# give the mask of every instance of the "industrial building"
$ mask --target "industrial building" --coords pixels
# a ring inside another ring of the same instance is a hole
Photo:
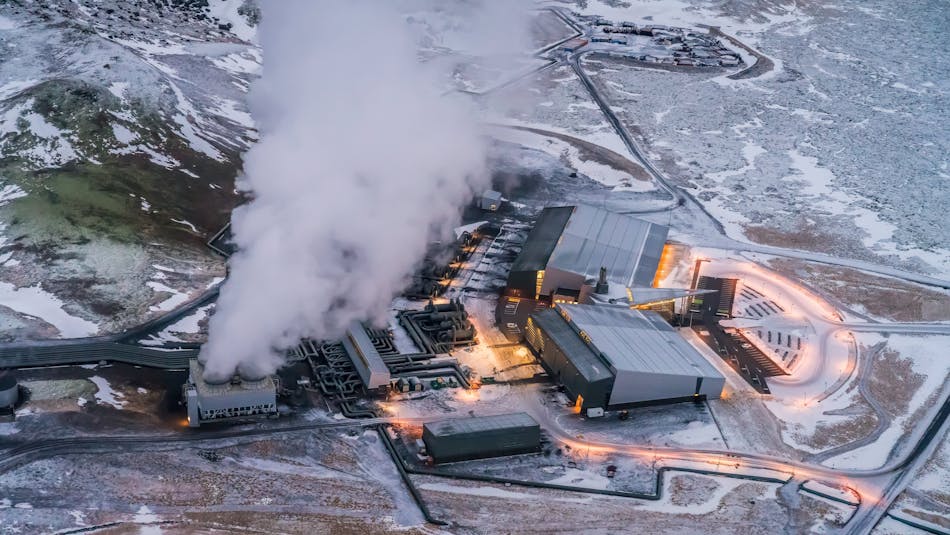
[[[595,281],[600,275],[601,268],[606,269],[606,281],[616,290],[625,293],[627,288],[652,287],[664,248],[669,229],[647,221],[589,206],[545,207],[513,265],[508,280],[506,295],[517,298],[538,299],[552,299],[556,296],[564,296],[568,301],[584,303],[594,290]]]
[[[228,381],[221,383],[208,382],[204,378],[204,368],[196,358],[189,362],[189,378],[183,389],[183,395],[187,408],[188,422],[190,427],[197,427],[205,423],[257,416],[272,416],[277,414],[277,385],[274,378],[270,376],[262,378],[242,378],[236,375]]]
[[[454,419],[425,423],[423,427],[423,439],[427,452],[436,464],[536,452],[540,450],[540,426],[529,414],[521,413]]]
[[[724,377],[657,313],[615,306],[560,304],[533,314],[528,321],[525,334],[527,343],[550,375],[563,385],[579,409],[593,416],[606,410],[719,397],[724,386]]]
[[[368,391],[373,391],[388,388],[391,381],[391,372],[360,322],[354,321],[346,332],[341,341],[346,352],[349,356],[363,384]]]

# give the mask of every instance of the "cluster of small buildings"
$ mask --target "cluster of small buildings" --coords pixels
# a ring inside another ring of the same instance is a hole
[[[604,19],[598,19],[593,23],[602,30],[590,38],[592,42],[608,43],[624,45],[633,44],[627,36],[645,36],[651,39],[652,44],[662,47],[636,57],[641,61],[676,65],[709,67],[716,66],[732,67],[740,65],[742,61],[739,55],[710,34],[697,32],[684,28],[655,25],[638,26],[629,22],[623,22],[618,25]]]

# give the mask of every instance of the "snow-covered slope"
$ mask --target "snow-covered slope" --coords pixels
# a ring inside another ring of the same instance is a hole
[[[81,334],[115,330],[161,311],[156,305],[178,294],[196,295],[224,271],[220,260],[205,249],[203,241],[226,221],[235,200],[233,181],[240,168],[240,155],[257,136],[244,102],[248,86],[259,70],[260,54],[255,42],[256,6],[249,0],[168,0],[152,1],[54,0],[35,2],[16,0],[0,4],[0,245],[4,298],[0,300],[0,331],[3,339],[78,334],[63,325],[82,325]],[[39,303],[54,303],[77,322],[55,321],[33,314]],[[170,267],[171,275],[151,267],[157,262]],[[151,283],[161,277],[161,287]]]

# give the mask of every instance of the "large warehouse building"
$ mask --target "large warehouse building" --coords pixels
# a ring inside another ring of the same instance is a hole
[[[615,306],[559,304],[533,314],[528,321],[525,334],[526,341],[550,375],[562,384],[580,409],[592,414],[605,410],[720,397],[725,378],[657,313]]]
[[[585,302],[600,275],[602,267],[606,269],[606,281],[612,286],[624,292],[626,288],[653,287],[669,228],[625,215],[613,213],[594,207],[581,205],[545,208],[513,265],[508,280],[507,295],[517,298],[538,299],[564,296],[568,301]]]

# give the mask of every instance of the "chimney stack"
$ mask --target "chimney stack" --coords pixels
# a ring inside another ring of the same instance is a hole
[[[596,294],[604,295],[608,293],[609,287],[607,280],[607,271],[606,267],[601,267],[600,270],[599,278],[594,290]]]

